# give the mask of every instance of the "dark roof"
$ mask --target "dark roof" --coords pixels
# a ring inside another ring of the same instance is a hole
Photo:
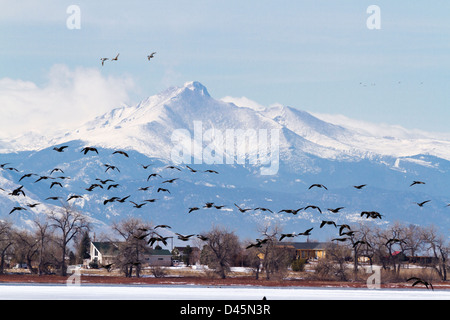
[[[327,246],[330,243],[326,242],[291,242],[285,244],[288,245],[292,246],[296,249],[305,250],[325,250]]]
[[[108,255],[113,256],[117,255],[119,250],[118,247],[118,243],[114,242],[92,242],[93,244],[102,255]]]
[[[170,251],[166,249],[162,249],[158,250],[154,249],[152,249],[148,252],[152,255],[170,255],[170,256],[172,255]]]

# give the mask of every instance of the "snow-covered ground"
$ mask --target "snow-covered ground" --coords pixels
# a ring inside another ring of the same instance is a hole
[[[72,285],[68,286],[62,285],[49,285],[3,284],[0,288],[0,300],[7,300],[261,300],[264,296],[269,300],[450,300],[450,290],[402,289],[365,289],[335,288],[293,288],[243,287],[211,287],[175,285],[171,286],[145,286],[135,285],[131,286],[101,285]]]

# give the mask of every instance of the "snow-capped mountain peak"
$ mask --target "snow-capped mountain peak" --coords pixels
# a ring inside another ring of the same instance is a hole
[[[291,107],[278,105],[265,108],[257,108],[238,106],[232,103],[214,99],[210,95],[206,87],[198,81],[190,81],[179,87],[171,87],[160,93],[150,97],[133,106],[124,105],[92,120],[74,130],[50,137],[32,139],[27,135],[13,141],[3,141],[2,145],[19,150],[32,150],[37,146],[41,148],[73,140],[80,140],[88,144],[101,146],[107,148],[123,148],[131,150],[138,150],[149,156],[168,159],[173,145],[171,138],[174,131],[181,129],[188,130],[193,136],[194,122],[201,122],[204,130],[213,128],[223,133],[227,130],[244,130],[277,129],[281,132],[279,145],[284,157],[294,160],[305,153],[324,158],[336,159],[343,157],[361,157],[377,155],[399,157],[412,156],[423,153],[437,156],[446,159],[450,159],[450,141],[441,139],[425,139],[372,135],[356,130],[351,126],[339,125],[320,119],[307,112]]]
[[[414,221],[424,224],[425,215],[410,206],[416,199],[418,188],[409,188],[409,182],[426,176],[429,181],[427,198],[433,198],[433,213],[444,227],[450,224],[444,203],[450,165],[450,141],[445,139],[381,136],[355,130],[343,123],[334,124],[292,107],[278,105],[264,108],[247,107],[212,98],[202,83],[191,81],[179,87],[173,87],[131,106],[123,105],[84,124],[75,130],[60,133],[50,137],[37,137],[33,134],[26,134],[16,140],[0,141],[0,147],[9,148],[8,152],[2,151],[2,163],[13,163],[21,172],[0,170],[0,187],[8,191],[16,186],[23,172],[35,172],[43,176],[55,167],[63,168],[71,178],[63,188],[50,190],[48,185],[22,179],[28,198],[20,198],[20,205],[31,199],[51,204],[45,200],[50,192],[68,196],[67,192],[83,193],[86,200],[82,208],[104,222],[115,215],[130,214],[129,206],[104,206],[103,201],[113,195],[114,189],[98,190],[96,194],[84,190],[98,177],[114,177],[121,186],[121,196],[129,195],[144,202],[145,195],[137,188],[150,185],[155,187],[159,180],[148,181],[149,171],[173,178],[180,178],[173,186],[170,194],[163,195],[154,190],[152,196],[162,200],[149,210],[162,222],[170,216],[179,228],[199,229],[212,221],[233,221],[246,232],[251,231],[241,222],[269,221],[280,219],[291,227],[295,224],[305,225],[320,220],[306,211],[294,217],[275,215],[262,216],[257,212],[243,217],[233,210],[235,203],[254,208],[267,205],[279,210],[288,206],[298,208],[313,203],[329,207],[341,205],[348,211],[344,216],[332,217],[344,222],[361,220],[358,210],[368,208],[382,211],[394,220],[396,214],[408,214],[408,220],[414,211]],[[260,141],[270,141],[276,135],[276,170],[270,175],[262,174]],[[228,208],[201,220],[203,216],[185,216],[186,208],[207,202],[223,203]],[[173,173],[166,169],[167,163],[174,163],[173,152],[180,145],[185,152],[193,151],[185,162],[176,163],[182,170]],[[249,158],[258,159],[261,163],[239,162],[235,151],[245,149]],[[322,193],[307,188],[314,180],[328,185],[329,191]],[[0,204],[9,209],[15,202],[4,190],[0,195]],[[84,146],[94,146],[100,149],[99,155],[86,156],[79,152]],[[122,169],[120,173],[105,170],[104,163],[113,163]],[[129,150],[130,158],[114,156],[112,150]],[[51,147],[64,144],[69,146],[66,153],[58,154]],[[352,186],[363,183],[369,185],[367,192],[355,191]],[[218,175],[205,173],[211,166],[220,171]],[[148,163],[152,165],[148,172],[139,165]],[[231,153],[227,144],[230,131],[232,139]],[[194,166],[195,174],[183,164]],[[256,132],[257,139],[253,141],[249,135]],[[186,138],[181,145],[175,138]],[[32,151],[24,154],[17,151]],[[268,133],[267,137],[260,132]]]

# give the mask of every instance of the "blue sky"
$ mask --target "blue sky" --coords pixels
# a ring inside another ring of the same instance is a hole
[[[87,106],[72,121],[89,120],[95,112],[100,113],[124,103],[133,104],[168,87],[194,80],[204,84],[212,96],[219,99],[225,96],[246,97],[263,105],[279,103],[315,113],[338,114],[365,121],[400,125],[406,128],[432,131],[449,132],[447,121],[450,117],[450,17],[450,1],[372,1],[356,0],[334,1],[273,0],[221,1],[176,0],[168,1],[9,1],[0,1],[0,105],[0,123],[4,129],[24,117],[49,119],[54,108],[69,109],[59,115],[69,116],[78,103]],[[370,5],[378,5],[381,13],[381,30],[368,30],[366,22],[370,15],[366,11]],[[66,22],[70,15],[66,11],[71,4],[80,7],[80,29],[68,30]],[[113,57],[120,52],[119,60],[101,66],[100,57]],[[150,63],[145,57],[153,51],[158,52]],[[15,117],[10,116],[12,109],[24,111]],[[34,129],[31,120],[27,128]]]

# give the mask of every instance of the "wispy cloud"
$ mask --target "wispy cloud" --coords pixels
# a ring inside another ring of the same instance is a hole
[[[32,131],[42,134],[64,129],[73,129],[81,124],[122,104],[128,102],[129,94],[134,89],[134,80],[129,77],[104,76],[98,69],[80,67],[71,69],[64,65],[54,65],[48,73],[46,83],[40,86],[33,82],[16,79],[4,78],[0,79],[0,138],[11,137],[19,135]]]

